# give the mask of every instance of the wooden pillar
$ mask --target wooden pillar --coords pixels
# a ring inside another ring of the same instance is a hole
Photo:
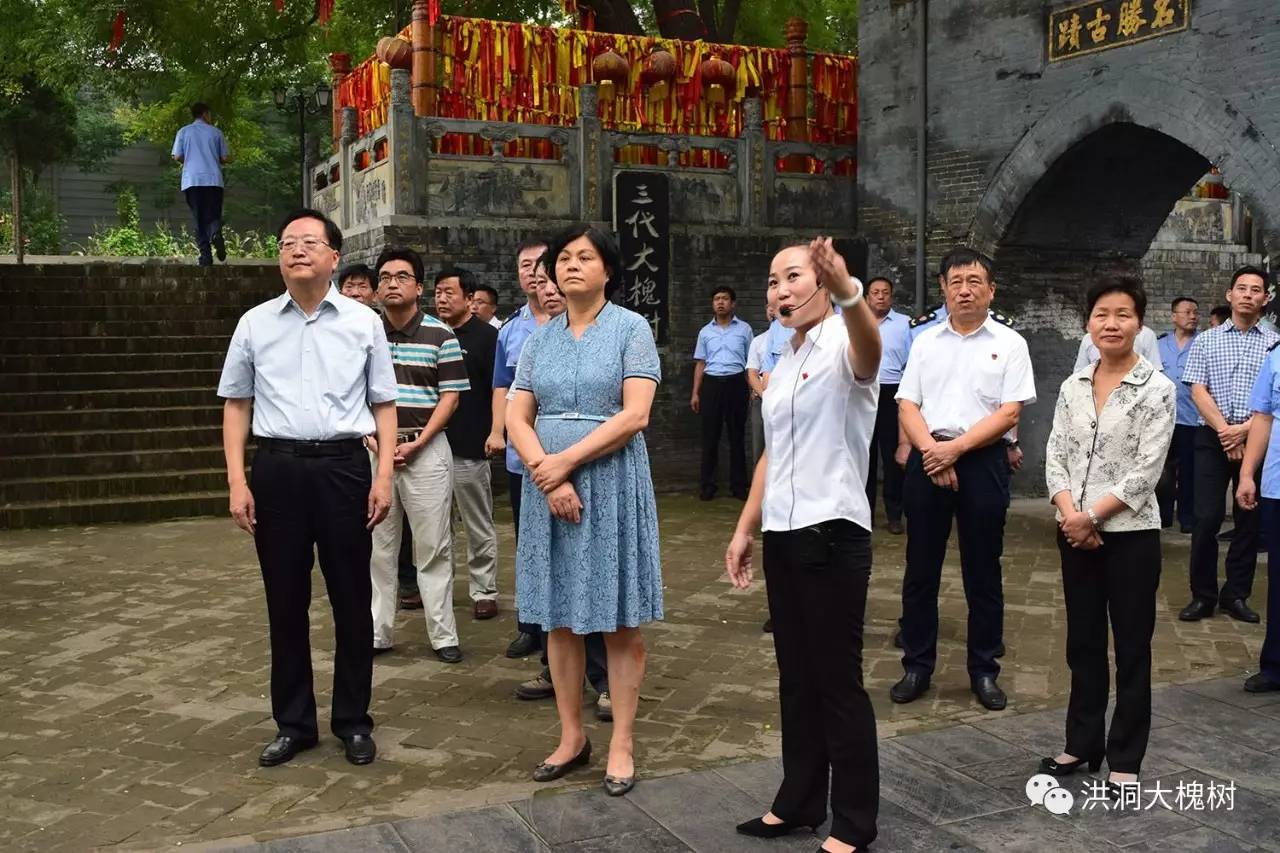
[[[414,0],[411,15],[412,68],[411,81],[412,102],[415,115],[419,117],[435,115],[437,83],[436,40],[435,28],[429,22],[428,0]]]
[[[336,151],[340,145],[343,132],[342,115],[343,108],[339,101],[339,95],[340,87],[344,79],[350,74],[352,69],[350,53],[330,53],[329,60],[331,75],[331,93],[330,98],[332,113],[332,133],[331,137],[333,149]]]
[[[784,115],[786,122],[786,136],[789,141],[808,141],[808,68],[805,44],[807,36],[807,24],[802,18],[794,17],[787,21],[785,29],[786,47],[789,57],[789,68],[787,94]]]

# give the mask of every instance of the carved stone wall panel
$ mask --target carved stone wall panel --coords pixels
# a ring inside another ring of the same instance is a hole
[[[444,216],[569,219],[574,215],[572,201],[574,176],[569,168],[559,164],[492,162],[469,160],[453,160],[438,157],[431,158],[427,179],[427,216]]]
[[[698,174],[670,172],[670,180],[672,221],[683,224],[713,224],[736,225],[739,220],[741,203],[737,178],[733,175],[708,173]]]
[[[387,160],[356,174],[353,179],[353,192],[352,199],[354,211],[354,224],[365,224],[379,217],[391,213],[392,189],[392,175],[391,162]]]
[[[770,188],[768,207],[768,223],[774,227],[829,228],[838,223],[854,223],[856,219],[856,186],[853,179],[802,175],[776,174]]]

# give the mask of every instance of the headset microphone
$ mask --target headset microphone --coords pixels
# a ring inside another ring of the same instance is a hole
[[[818,295],[817,290],[823,288],[823,284],[819,282],[813,294],[798,306],[790,307],[789,306],[780,308],[778,312],[781,316],[787,318],[791,317],[794,312],[804,307]]]

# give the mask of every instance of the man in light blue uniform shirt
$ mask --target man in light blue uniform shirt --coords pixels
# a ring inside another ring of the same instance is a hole
[[[899,536],[905,531],[902,522],[902,492],[903,472],[894,459],[899,437],[898,406],[895,398],[911,346],[910,317],[892,310],[893,298],[893,283],[885,277],[875,277],[867,285],[867,303],[878,321],[882,347],[879,377],[880,390],[875,425],[871,441],[866,488],[873,524],[875,515],[878,469],[883,467],[885,513],[889,532]]]
[[[746,500],[749,489],[746,462],[745,437],[750,391],[746,376],[747,359],[754,334],[749,324],[735,317],[736,292],[729,286],[719,286],[712,294],[713,320],[700,330],[694,354],[695,364],[691,408],[702,418],[701,500],[712,500],[717,492],[716,473],[722,427],[727,427],[730,453],[730,489],[735,497]]]
[[[522,349],[529,336],[548,319],[540,304],[537,292],[537,262],[547,250],[547,242],[541,238],[530,238],[521,243],[517,250],[517,270],[519,286],[526,296],[526,303],[502,325],[499,331],[495,354],[492,399],[492,421],[491,432],[485,444],[486,452],[492,455],[505,452],[505,466],[508,473],[509,491],[517,540],[519,535],[520,501],[524,468],[514,448],[504,437],[507,393],[514,380],[515,372]],[[518,623],[518,636],[509,645],[505,655],[510,658],[525,657],[539,649],[540,625]]]
[[[199,264],[205,267],[213,264],[211,247],[216,247],[219,260],[225,260],[226,252],[222,234],[223,176],[221,166],[229,159],[229,152],[223,132],[211,124],[210,108],[205,103],[196,103],[191,106],[192,123],[180,129],[176,135],[172,151],[173,159],[181,165],[181,188],[193,215],[196,239],[199,249]]]
[[[1236,499],[1243,508],[1251,510],[1260,507],[1260,524],[1268,550],[1268,589],[1265,636],[1260,655],[1259,672],[1244,680],[1244,690],[1251,693],[1280,692],[1280,434],[1274,428],[1274,419],[1280,412],[1280,349],[1272,345],[1252,390],[1249,407],[1253,415],[1247,440]],[[1260,499],[1255,477],[1260,464],[1262,468]]]
[[[1191,533],[1194,523],[1193,475],[1194,455],[1194,439],[1200,416],[1192,399],[1191,388],[1180,380],[1198,330],[1198,302],[1190,297],[1182,296],[1172,301],[1173,331],[1160,334],[1157,340],[1162,371],[1177,387],[1176,416],[1174,434],[1157,490],[1162,526],[1172,527],[1176,507],[1181,533]]]

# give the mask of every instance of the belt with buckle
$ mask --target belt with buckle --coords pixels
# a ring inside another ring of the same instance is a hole
[[[549,413],[545,414],[539,413],[536,419],[543,420],[580,420],[593,421],[602,423],[610,419],[604,416],[577,412],[565,412],[563,413]]]
[[[339,457],[348,455],[364,446],[362,440],[356,438],[332,440],[295,440],[263,437],[257,439],[259,448],[274,453],[286,453],[301,457]]]
[[[935,432],[931,433],[931,437],[936,441],[952,441],[957,437]]]
[[[422,430],[412,430],[408,431],[398,431],[397,436],[397,443],[406,443],[416,441],[422,433]]]

